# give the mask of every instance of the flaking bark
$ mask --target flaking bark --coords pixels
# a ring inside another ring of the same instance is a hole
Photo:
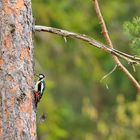
[[[2,0],[0,3],[0,140],[36,140],[36,118],[35,109],[33,101],[33,92],[32,94],[33,88],[33,59],[32,28],[32,19],[31,0]]]

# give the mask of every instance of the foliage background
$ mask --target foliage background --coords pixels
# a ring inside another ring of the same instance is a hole
[[[42,123],[37,122],[37,126],[38,140],[108,140],[140,140],[140,96],[123,73],[117,69],[107,78],[101,82],[102,77],[113,69],[115,65],[111,58],[111,56],[83,42],[73,39],[67,38],[67,42],[65,42],[64,38],[59,36],[48,33],[35,33],[34,38],[35,52],[34,50],[35,62],[35,69],[36,73],[42,73],[46,74],[46,80],[47,88],[43,97],[43,98],[39,104],[37,113],[38,118],[43,112],[47,115],[47,119]],[[32,0],[33,12],[36,24],[51,26],[85,34],[105,43],[91,0]],[[110,0],[100,1],[101,9],[103,14],[112,40],[115,48],[131,54],[139,55],[140,35],[140,19],[138,18],[132,19],[140,15],[139,4],[140,4],[139,0],[120,0],[114,1]],[[133,74],[139,81],[139,66],[136,66],[136,72],[134,72],[132,67],[125,62],[123,63]]]

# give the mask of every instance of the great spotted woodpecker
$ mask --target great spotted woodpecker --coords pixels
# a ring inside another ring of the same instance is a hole
[[[44,80],[45,76],[43,74],[39,74],[39,78],[35,85],[34,91],[35,101],[36,107],[41,98],[44,92],[45,88],[45,81]]]

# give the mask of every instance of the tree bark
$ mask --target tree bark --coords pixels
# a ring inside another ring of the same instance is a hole
[[[32,32],[32,22],[33,22],[31,6],[31,0],[1,0],[0,3],[0,140],[36,140],[36,116],[34,103],[33,99],[33,79],[34,75],[33,66],[33,55]]]

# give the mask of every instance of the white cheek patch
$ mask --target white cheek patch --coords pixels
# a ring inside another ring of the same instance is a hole
[[[38,77],[42,78],[45,76],[41,75]]]

